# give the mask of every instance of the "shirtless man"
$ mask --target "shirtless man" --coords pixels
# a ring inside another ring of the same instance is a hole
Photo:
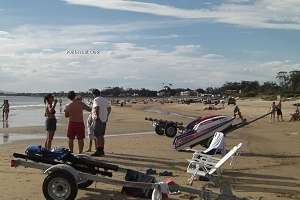
[[[72,101],[68,104],[65,109],[65,117],[69,118],[69,122],[68,127],[67,136],[69,139],[69,148],[72,153],[73,151],[74,144],[74,140],[76,137],[78,141],[78,145],[79,153],[83,152],[85,133],[85,129],[83,117],[83,110],[91,111],[91,108],[84,103],[82,101],[80,98],[76,98],[76,95],[74,91],[70,91],[68,94],[68,98]]]

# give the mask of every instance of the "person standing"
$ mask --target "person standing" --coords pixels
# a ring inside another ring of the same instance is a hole
[[[61,114],[62,112],[62,98],[59,98],[60,111]]]
[[[244,119],[241,112],[237,104],[234,109],[234,116],[235,118],[237,114],[238,115],[242,122],[246,122],[246,121],[245,117]]]
[[[4,100],[3,105],[2,104],[1,109],[3,106],[2,114],[3,122],[6,121],[8,121],[9,112],[9,108],[10,106],[8,100]]]
[[[73,152],[74,146],[74,141],[76,137],[78,141],[78,145],[79,153],[83,153],[84,143],[85,133],[85,129],[83,117],[83,110],[91,111],[91,108],[84,103],[82,101],[80,98],[76,98],[76,94],[74,91],[70,91],[69,93],[68,91],[68,97],[71,102],[66,107],[64,113],[65,111],[65,117],[70,119],[69,120],[67,134],[69,141],[68,143],[70,151]]]
[[[100,91],[97,89],[93,89],[92,93],[94,97],[92,108],[92,112],[93,126],[94,136],[96,140],[96,152],[91,156],[104,156],[104,142],[105,144],[104,138],[106,127],[106,123],[107,125],[108,118],[111,112],[111,106],[110,102],[106,99],[100,96]]]
[[[271,107],[271,121],[275,122],[276,107],[276,103],[274,102],[272,102]]]
[[[94,140],[95,142],[95,149],[97,149],[95,136],[94,135],[93,123],[92,114],[90,113],[89,115],[86,123],[87,127],[87,131],[89,139],[89,146],[87,152],[91,152],[92,150],[92,144]]]
[[[282,102],[280,98],[279,102],[276,107],[277,115],[277,121],[281,121],[279,120],[283,121],[282,106]]]
[[[45,126],[46,124],[47,137],[45,143],[45,148],[47,149],[51,149],[52,143],[53,138],[56,130],[56,126],[57,122],[55,115],[56,112],[55,109],[57,102],[56,98],[54,101],[54,96],[51,94],[49,94],[44,97],[45,109],[45,115],[46,119]]]

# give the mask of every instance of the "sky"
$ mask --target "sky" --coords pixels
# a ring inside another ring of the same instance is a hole
[[[172,83],[173,87],[188,88],[194,89],[220,86],[228,81],[256,80],[262,83],[266,81],[276,81],[275,76],[278,71],[300,70],[300,0],[163,0],[5,0],[0,0],[0,91],[23,92],[42,92],[74,90],[79,91],[85,91],[91,88],[104,88],[112,86],[121,86],[125,88],[138,88],[161,89],[163,83]]]

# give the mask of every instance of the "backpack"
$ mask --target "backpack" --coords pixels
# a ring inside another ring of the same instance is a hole
[[[156,182],[155,177],[147,175],[143,173],[137,171],[131,170],[127,170],[126,176],[125,177],[125,181],[140,182],[150,183],[154,183]],[[125,187],[125,185],[122,189],[122,193],[123,193],[129,196],[145,198],[150,199],[152,195],[153,189],[149,188],[144,188],[146,189],[141,188]]]

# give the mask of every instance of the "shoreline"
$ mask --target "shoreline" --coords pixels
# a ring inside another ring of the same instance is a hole
[[[27,142],[35,140],[38,141],[42,141],[46,139],[46,135],[38,134],[24,134],[8,133],[6,134],[0,133],[0,138],[3,138],[2,140],[0,139],[0,146],[4,145],[17,143],[20,142]],[[131,136],[146,135],[155,134],[154,131],[149,131],[147,132],[135,132],[119,134],[109,134],[104,136],[105,138],[127,136]],[[62,140],[67,141],[68,138],[65,136],[55,136],[54,140]],[[88,143],[89,139],[90,138],[86,137],[85,139]]]

